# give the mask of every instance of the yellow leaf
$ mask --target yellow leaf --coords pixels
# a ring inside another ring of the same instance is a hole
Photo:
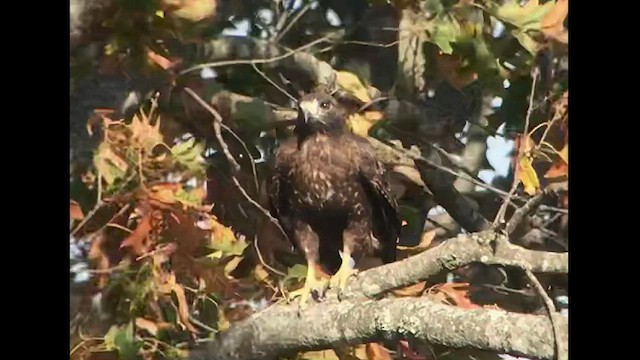
[[[336,354],[334,350],[330,349],[326,350],[316,351],[310,351],[300,354],[300,358],[306,360],[314,360],[318,359],[329,360],[340,360],[340,359]]]
[[[134,116],[130,125],[129,128],[132,134],[131,142],[137,147],[144,149],[147,153],[151,153],[154,147],[159,144],[163,143],[163,136],[160,131],[160,117],[157,118],[154,125],[151,124],[151,119],[141,111],[140,113]]]
[[[370,111],[363,114],[353,114],[348,118],[347,122],[349,127],[354,134],[364,137],[367,137],[370,129],[374,124],[382,118],[382,113],[378,111]]]
[[[345,71],[336,71],[337,78],[337,82],[338,86],[352,94],[360,100],[366,103],[371,100],[366,87],[355,74]]]
[[[224,267],[224,274],[228,276],[239,264],[242,261],[243,257],[239,256],[237,256],[230,260]]]
[[[532,165],[532,160],[528,156],[524,156],[519,160],[518,178],[522,183],[524,187],[524,191],[530,195],[534,195],[540,187],[540,183],[537,175]]]
[[[159,10],[155,12],[155,15],[161,18],[164,18],[164,11],[160,10]]]

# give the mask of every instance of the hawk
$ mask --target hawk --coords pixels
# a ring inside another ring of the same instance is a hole
[[[356,260],[362,256],[378,256],[385,264],[396,260],[396,245],[402,226],[397,214],[397,204],[391,192],[385,167],[377,160],[373,149],[367,140],[352,133],[346,126],[346,112],[331,95],[321,92],[304,95],[298,102],[298,115],[294,131],[295,135],[280,145],[275,156],[275,171],[271,180],[269,194],[272,215],[278,219],[296,249],[305,256],[308,268],[304,287],[295,293],[301,297],[300,302],[304,304],[312,291],[324,291],[328,287],[339,287],[340,292],[345,288],[348,277],[353,273],[350,264],[350,258]],[[316,278],[316,266],[324,266],[332,275],[328,284]]]

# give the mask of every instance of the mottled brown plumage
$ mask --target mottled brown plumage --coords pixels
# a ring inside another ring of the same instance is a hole
[[[280,222],[297,249],[305,255],[309,269],[307,281],[302,293],[304,302],[310,291],[324,285],[315,279],[315,266],[322,265],[330,272],[337,272],[330,282],[343,288],[350,273],[349,255],[356,260],[363,255],[378,255],[386,263],[395,261],[396,245],[401,225],[396,213],[396,202],[391,193],[384,166],[375,158],[374,151],[367,140],[351,133],[346,128],[345,114],[339,105],[329,94],[315,93],[303,96],[299,102],[299,114],[295,130],[296,136],[283,143],[276,152],[275,171],[270,187],[271,209],[273,214]],[[341,261],[339,250],[344,254]]]

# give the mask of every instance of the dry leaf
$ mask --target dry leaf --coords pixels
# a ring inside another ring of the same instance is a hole
[[[568,0],[557,0],[551,9],[541,20],[541,31],[550,38],[554,39],[563,44],[568,44],[568,33],[563,24],[568,14]]]
[[[138,256],[145,254],[147,252],[144,243],[144,241],[150,232],[152,228],[151,221],[153,213],[149,212],[140,220],[136,229],[121,243],[120,248],[130,247],[134,254]]]
[[[426,360],[427,358],[413,351],[410,346],[407,340],[400,340],[399,343],[400,352],[402,356],[402,358],[404,358],[412,360]]]
[[[562,178],[568,176],[568,144],[566,144],[562,150],[557,153],[559,158],[546,173],[544,176],[546,178]]]
[[[135,323],[136,327],[144,330],[148,331],[151,335],[156,336],[158,331],[158,327],[155,322],[152,321],[141,317],[139,317],[135,319]]]
[[[150,62],[157,65],[163,69],[166,70],[171,68],[180,62],[180,61],[173,62],[170,60],[156,53],[149,49],[147,49],[147,57]]]
[[[369,343],[365,345],[366,349],[367,360],[393,360],[389,353],[389,352],[385,347],[378,343]]]
[[[403,288],[395,289],[391,291],[395,296],[400,297],[416,297],[420,296],[424,291],[426,287],[426,281],[425,281],[412,285]]]
[[[430,294],[436,293],[440,293],[446,295],[446,297],[450,299],[452,304],[458,307],[466,309],[470,309],[483,308],[479,305],[475,304],[470,301],[469,296],[469,283],[445,283],[436,285],[429,289]]]
[[[189,311],[188,304],[186,300],[184,289],[179,285],[174,283],[173,290],[177,298],[178,302],[178,310],[179,318],[181,322],[189,331],[193,333],[198,332],[189,321]]]
[[[461,60],[459,56],[447,54],[440,52],[436,58],[436,65],[441,76],[453,87],[460,90],[477,80],[479,74],[469,71],[460,71],[461,64]]]
[[[70,218],[73,220],[82,220],[84,217],[83,213],[81,208],[77,202],[73,200],[70,200]]]
[[[422,234],[420,243],[417,245],[412,247],[398,246],[396,247],[400,250],[405,250],[413,252],[421,252],[428,249],[431,244],[437,233],[437,229],[433,229]]]

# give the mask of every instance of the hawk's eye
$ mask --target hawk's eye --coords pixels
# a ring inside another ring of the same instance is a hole
[[[330,107],[330,102],[328,101],[323,101],[322,103],[321,101],[320,107],[325,110],[329,109]]]

